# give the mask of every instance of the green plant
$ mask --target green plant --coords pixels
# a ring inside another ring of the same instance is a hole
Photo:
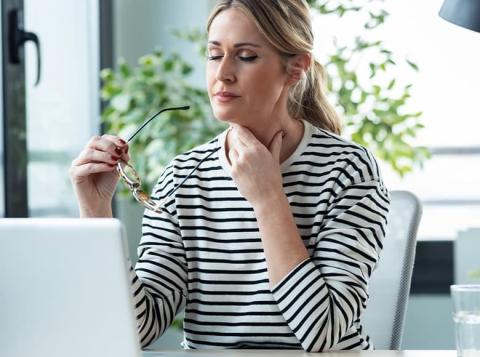
[[[334,97],[338,110],[343,114],[346,130],[350,134],[353,141],[368,147],[380,158],[387,163],[401,176],[412,171],[416,165],[421,166],[431,155],[426,147],[413,147],[410,142],[424,126],[420,121],[421,112],[406,112],[405,106],[409,98],[412,84],[400,85],[390,70],[397,66],[393,52],[387,48],[381,40],[365,40],[379,35],[379,30],[390,14],[378,4],[384,0],[307,0],[312,9],[323,16],[333,15],[341,18],[348,13],[356,13],[366,19],[359,35],[347,44],[340,45],[334,41],[334,53],[329,54],[325,66],[330,79],[328,83],[329,91]],[[405,62],[413,71],[418,71],[418,65],[405,58]],[[370,71],[369,78],[361,78],[357,73]],[[387,75],[391,76],[389,80],[384,80]],[[367,57],[369,61],[361,61]],[[383,71],[382,77],[377,75]]]
[[[223,130],[226,126],[212,117],[207,91],[191,86],[187,80],[193,68],[177,54],[166,54],[159,49],[140,58],[137,65],[134,69],[122,60],[118,61],[118,70],[106,69],[101,70],[102,87],[101,92],[102,98],[107,104],[102,113],[105,132],[114,134],[127,138],[149,117],[162,108],[169,106],[190,105],[190,109],[186,111],[171,111],[163,113],[153,121],[131,141],[129,153],[134,166],[141,177],[144,191],[149,192],[165,167],[174,156],[209,140]],[[128,190],[125,186],[120,186],[122,194],[129,195]]]
[[[480,282],[480,269],[477,269],[470,271],[468,274],[469,279],[475,281]]]
[[[312,10],[324,16],[332,15],[341,18],[346,14],[353,12],[367,19],[363,25],[362,35],[352,39],[351,43],[340,45],[334,40],[334,52],[327,55],[327,61],[324,65],[329,78],[328,89],[337,109],[342,115],[346,135],[356,142],[371,149],[377,157],[389,164],[392,169],[402,177],[418,166],[422,167],[424,162],[431,156],[427,147],[413,147],[410,142],[424,126],[420,121],[422,112],[408,112],[405,108],[410,95],[412,84],[400,85],[394,77],[385,82],[385,78],[397,64],[394,54],[379,40],[366,40],[374,30],[378,31],[379,27],[384,24],[390,14],[377,5],[384,0],[356,0],[354,5],[352,0],[307,0]],[[190,29],[185,31],[176,31],[177,36],[188,41],[195,43],[200,54],[206,54],[206,34],[198,29]],[[419,71],[418,65],[405,58],[405,63],[414,71]],[[358,72],[369,72],[368,78],[360,78]],[[369,58],[369,62],[359,61],[363,58]]]
[[[365,40],[366,35],[384,24],[389,15],[387,11],[378,6],[372,10],[373,3],[380,3],[384,0],[356,0],[354,5],[352,0],[307,0],[313,10],[325,16],[331,15],[341,17],[348,13],[368,14],[363,33],[348,44],[334,44],[335,51],[329,55],[325,66],[329,79],[329,92],[337,108],[342,114],[347,135],[354,141],[368,147],[380,158],[386,162],[401,176],[413,170],[416,165],[421,166],[431,155],[426,147],[413,147],[410,142],[424,126],[420,121],[421,112],[407,112],[405,107],[410,95],[412,84],[400,85],[395,78],[380,82],[380,76],[384,79],[397,64],[393,54],[380,40]],[[144,189],[148,191],[172,157],[210,139],[224,129],[223,125],[212,117],[206,90],[189,86],[187,79],[192,70],[191,66],[176,53],[168,55],[158,50],[141,58],[134,69],[121,60],[117,70],[105,69],[100,73],[103,81],[102,97],[108,103],[102,114],[106,132],[116,133],[126,138],[150,115],[160,108],[170,105],[190,104],[193,108],[186,112],[167,112],[149,124],[149,129],[142,132],[131,144],[132,160],[145,185]],[[196,28],[183,31],[176,31],[177,36],[195,44],[203,57],[206,52],[206,33]],[[369,79],[361,78],[358,74],[362,69],[355,59],[361,57],[370,59],[365,65],[370,72]],[[417,64],[407,59],[405,61],[414,71],[418,71]]]

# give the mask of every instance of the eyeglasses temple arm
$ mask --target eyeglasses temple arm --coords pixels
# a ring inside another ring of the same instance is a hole
[[[190,177],[200,165],[201,164],[216,152],[221,148],[219,147],[217,148],[211,152],[196,165],[190,172],[182,181],[182,182],[175,187],[169,192],[167,194],[165,198],[169,197],[170,196],[187,181],[188,177],[189,179]]]
[[[136,131],[135,133],[128,138],[127,142],[130,142],[146,125],[156,117],[160,114],[165,111],[172,110],[187,110],[191,107],[187,105],[188,106],[164,108],[155,114],[141,125]]]

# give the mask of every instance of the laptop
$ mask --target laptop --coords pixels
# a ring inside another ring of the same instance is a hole
[[[126,240],[122,224],[116,219],[12,219],[0,219],[0,357],[58,357],[62,356],[95,357],[137,357],[141,354],[131,294]]]

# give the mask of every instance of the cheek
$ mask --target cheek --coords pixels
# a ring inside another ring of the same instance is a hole
[[[253,93],[257,100],[272,101],[276,101],[283,89],[284,85],[282,72],[278,69],[274,68],[261,68],[251,77],[256,80],[251,80],[249,84],[251,91],[249,92]]]

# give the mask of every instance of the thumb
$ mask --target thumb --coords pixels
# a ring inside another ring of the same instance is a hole
[[[284,137],[284,133],[281,129],[280,131],[276,133],[270,144],[269,149],[274,159],[278,162],[280,162],[280,156],[283,138]]]

